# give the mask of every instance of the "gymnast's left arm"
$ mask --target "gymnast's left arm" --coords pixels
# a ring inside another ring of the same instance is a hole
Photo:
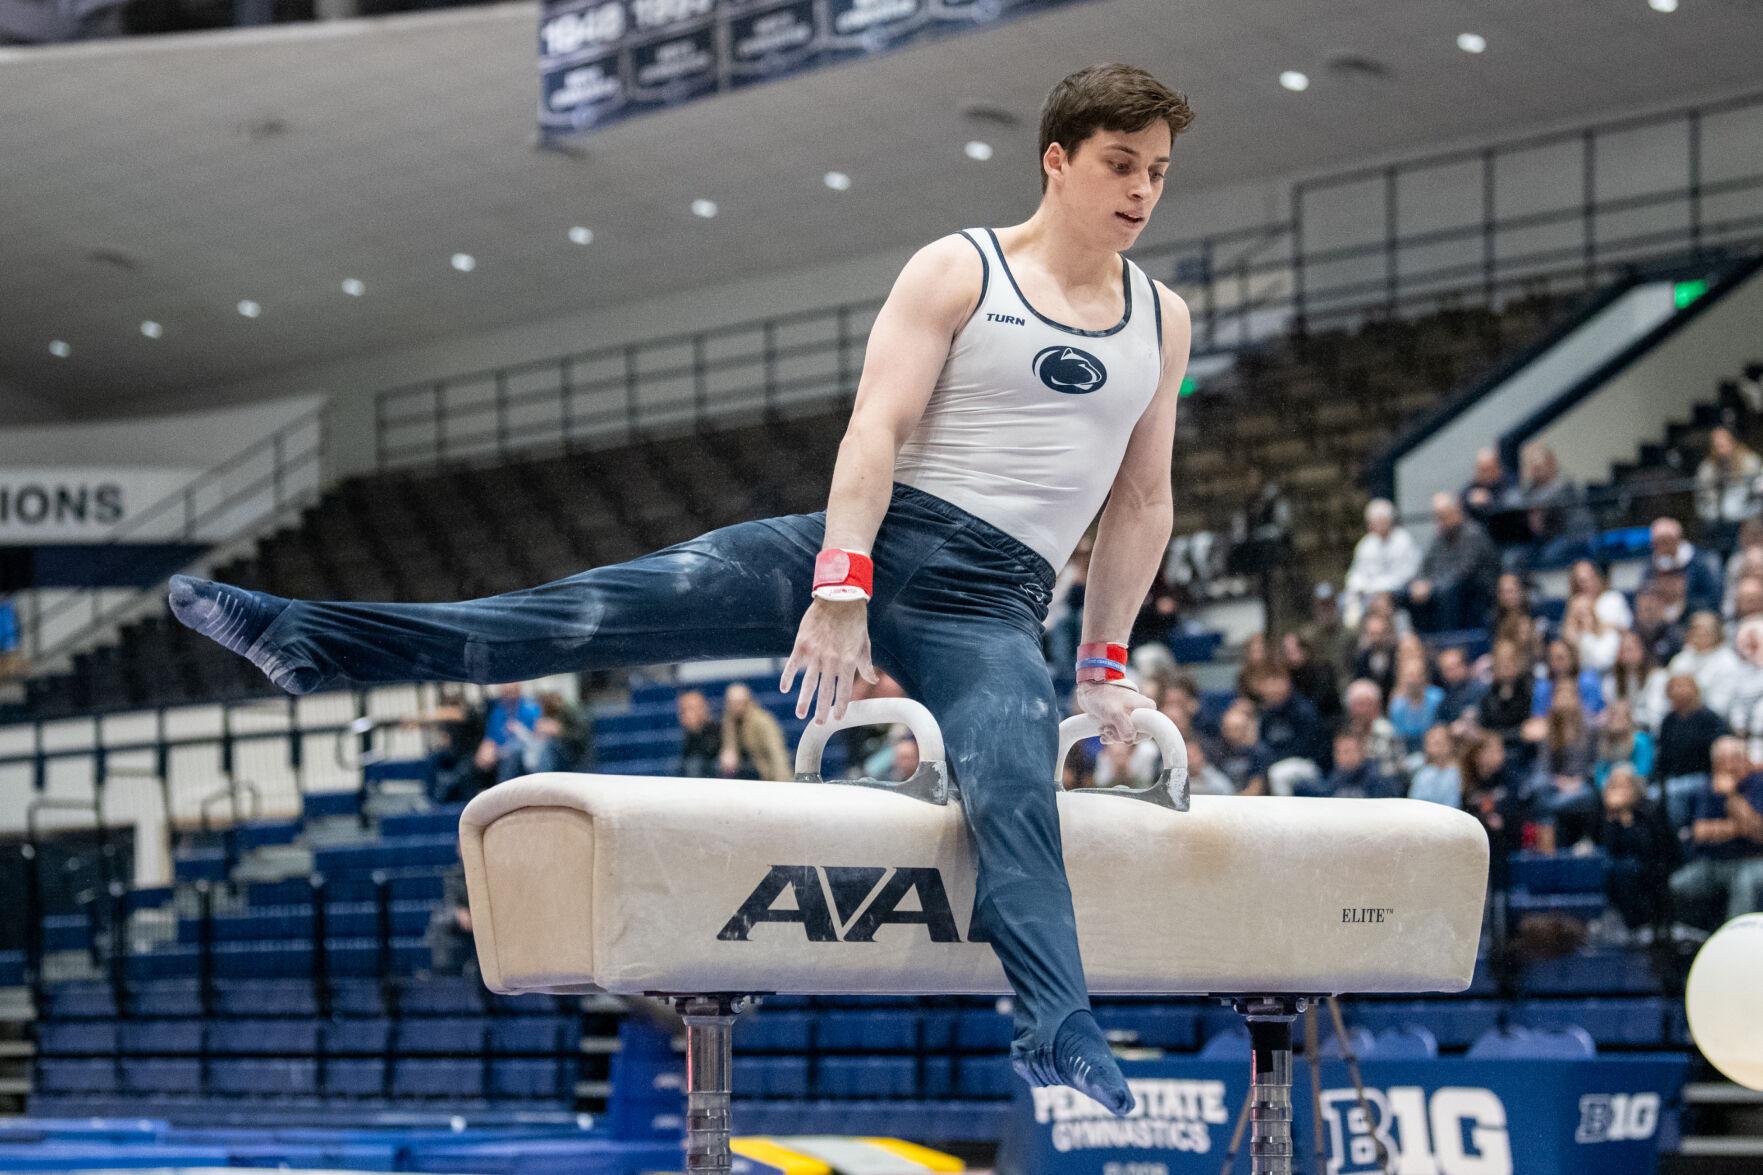
[[[1134,428],[1102,514],[1090,564],[1083,622],[1083,641],[1125,644],[1135,617],[1166,554],[1173,524],[1172,451],[1180,389],[1187,369],[1191,342],[1191,321],[1185,301],[1155,282],[1162,309],[1163,331],[1163,367],[1158,389]],[[1154,704],[1135,690],[1105,683],[1084,683],[1077,687],[1076,700],[1083,711],[1098,719],[1105,742],[1136,740],[1130,712]]]

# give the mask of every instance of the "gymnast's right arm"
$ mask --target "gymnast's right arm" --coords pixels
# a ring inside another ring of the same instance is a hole
[[[894,466],[898,451],[919,421],[958,331],[978,304],[982,281],[982,260],[972,244],[953,234],[921,248],[903,268],[871,328],[851,419],[838,451],[827,508],[823,548],[869,553],[891,498]],[[779,689],[788,694],[797,671],[803,674],[796,715],[805,719],[812,705],[817,721],[842,717],[859,674],[873,683],[878,678],[871,664],[866,600],[836,601],[814,599],[803,617],[792,653],[784,667]]]

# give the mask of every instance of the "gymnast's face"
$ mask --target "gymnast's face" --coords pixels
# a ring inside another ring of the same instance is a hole
[[[1125,132],[1099,129],[1067,151],[1060,143],[1049,144],[1042,164],[1049,174],[1048,197],[1056,201],[1075,223],[1094,228],[1098,244],[1116,251],[1129,248],[1142,232],[1163,191],[1170,162],[1171,136],[1168,125],[1159,119],[1137,132]]]

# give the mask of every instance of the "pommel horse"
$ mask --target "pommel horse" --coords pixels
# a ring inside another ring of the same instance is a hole
[[[990,946],[968,939],[976,867],[938,727],[924,706],[900,698],[853,702],[842,721],[810,726],[798,746],[794,783],[545,773],[514,779],[478,795],[461,815],[461,846],[481,975],[492,991],[647,995],[672,999],[687,1023],[687,1173],[729,1172],[732,1026],[744,998],[768,994],[841,995],[1009,994]],[[1162,774],[1146,789],[1076,789],[1059,795],[1062,835],[1089,990],[1098,995],[1202,995],[1229,1000],[1247,1020],[1251,1038],[1250,1153],[1254,1175],[1291,1175],[1292,1021],[1314,1000],[1339,993],[1458,992],[1470,985],[1480,936],[1490,848],[1482,826],[1466,813],[1423,801],[1189,796],[1186,745],[1168,717],[1142,709],[1134,724],[1161,747]],[[921,767],[903,784],[822,782],[819,763],[828,738],[843,727],[905,722],[920,744]],[[1061,724],[1058,764],[1097,724],[1081,715]]]

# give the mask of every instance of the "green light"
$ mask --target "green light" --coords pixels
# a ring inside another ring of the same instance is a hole
[[[1192,395],[1197,390],[1198,386],[1197,382],[1192,376],[1185,376],[1180,386],[1179,392],[1179,396],[1184,398]]]
[[[1680,310],[1690,305],[1704,295],[1708,288],[1708,281],[1703,279],[1675,283],[1673,291],[1675,307]]]

